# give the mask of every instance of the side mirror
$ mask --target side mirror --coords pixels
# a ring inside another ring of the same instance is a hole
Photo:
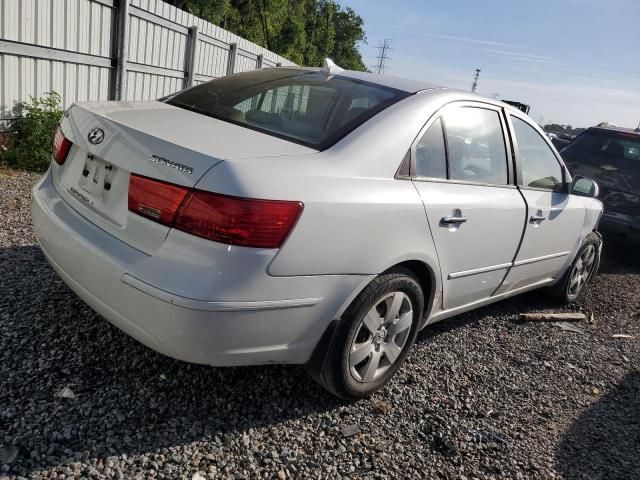
[[[597,183],[593,180],[589,178],[581,176],[576,176],[573,180],[570,190],[571,194],[579,196],[597,198],[599,195],[599,187]]]

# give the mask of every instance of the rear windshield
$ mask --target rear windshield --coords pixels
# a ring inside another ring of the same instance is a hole
[[[640,136],[631,133],[619,132],[610,132],[596,129],[586,131],[575,139],[575,141],[566,148],[576,154],[582,153],[595,155],[599,158],[608,157],[612,160],[628,160],[636,162],[640,162]]]
[[[298,143],[320,150],[327,148],[377,113],[411,94],[383,86],[336,75],[331,76],[319,71],[305,71],[277,68],[244,73],[221,78],[197,86],[165,99],[167,103]]]

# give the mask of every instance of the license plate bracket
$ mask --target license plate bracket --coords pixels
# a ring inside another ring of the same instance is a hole
[[[94,198],[99,198],[105,200],[112,188],[112,182],[118,168],[109,163],[92,155],[87,155],[80,178],[78,186],[85,192],[89,194]]]

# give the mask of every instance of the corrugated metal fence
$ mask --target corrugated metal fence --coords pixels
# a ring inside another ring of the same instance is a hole
[[[253,69],[293,64],[286,59],[197,17],[158,0],[0,0],[0,120],[8,119],[15,104],[50,91],[60,93],[65,109],[74,102],[112,99],[141,100],[157,98],[194,84],[229,74]]]

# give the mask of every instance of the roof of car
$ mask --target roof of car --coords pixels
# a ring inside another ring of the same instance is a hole
[[[348,70],[341,70],[337,75],[377,84],[387,87],[411,93],[425,90],[440,89],[445,89],[445,87],[418,80],[409,79],[390,75],[384,75],[368,72],[364,72]],[[311,71],[320,71],[323,69],[316,67],[277,67],[280,69],[285,69]]]
[[[434,84],[428,82],[389,75],[382,75],[369,72],[364,72],[345,70],[337,74],[339,75],[373,83],[403,91],[410,93],[414,93],[422,91],[431,91],[432,93],[457,92],[463,95],[467,99],[479,101],[492,104],[503,108],[508,111],[523,114],[524,112],[512,105],[499,100],[486,97],[473,93]],[[321,70],[317,68],[307,70]]]
[[[630,134],[634,134],[640,136],[640,128],[633,129],[631,128],[620,127],[613,125],[588,127],[590,128],[587,130],[596,130],[613,132]]]
[[[482,96],[475,93],[468,92],[435,84],[420,80],[411,79],[390,75],[383,75],[374,73],[340,69],[335,75],[372,83],[406,92],[411,94],[423,91],[429,91],[433,94],[438,93],[453,92],[457,92],[463,95],[467,99],[480,101],[498,106],[512,112],[525,113],[511,105],[498,100]],[[279,71],[285,69],[289,70],[313,72],[321,71],[324,69],[317,67],[308,67],[289,66],[285,67],[277,67]]]
[[[424,91],[451,92],[458,92],[464,95],[470,99],[475,99],[502,107],[510,111],[522,112],[514,106],[492,98],[484,97],[475,93],[468,92],[457,89],[435,84],[429,82],[390,75],[383,75],[370,72],[365,72],[349,70],[341,70],[337,75],[377,84],[409,93],[414,93]],[[316,67],[279,67],[280,69],[285,68],[294,70],[313,71],[320,71],[323,69]]]
[[[368,72],[350,71],[346,70],[340,73],[340,75],[360,80],[378,84],[388,87],[412,93],[424,90],[441,89],[447,88],[438,85],[423,81],[394,76],[392,75],[384,75]]]

